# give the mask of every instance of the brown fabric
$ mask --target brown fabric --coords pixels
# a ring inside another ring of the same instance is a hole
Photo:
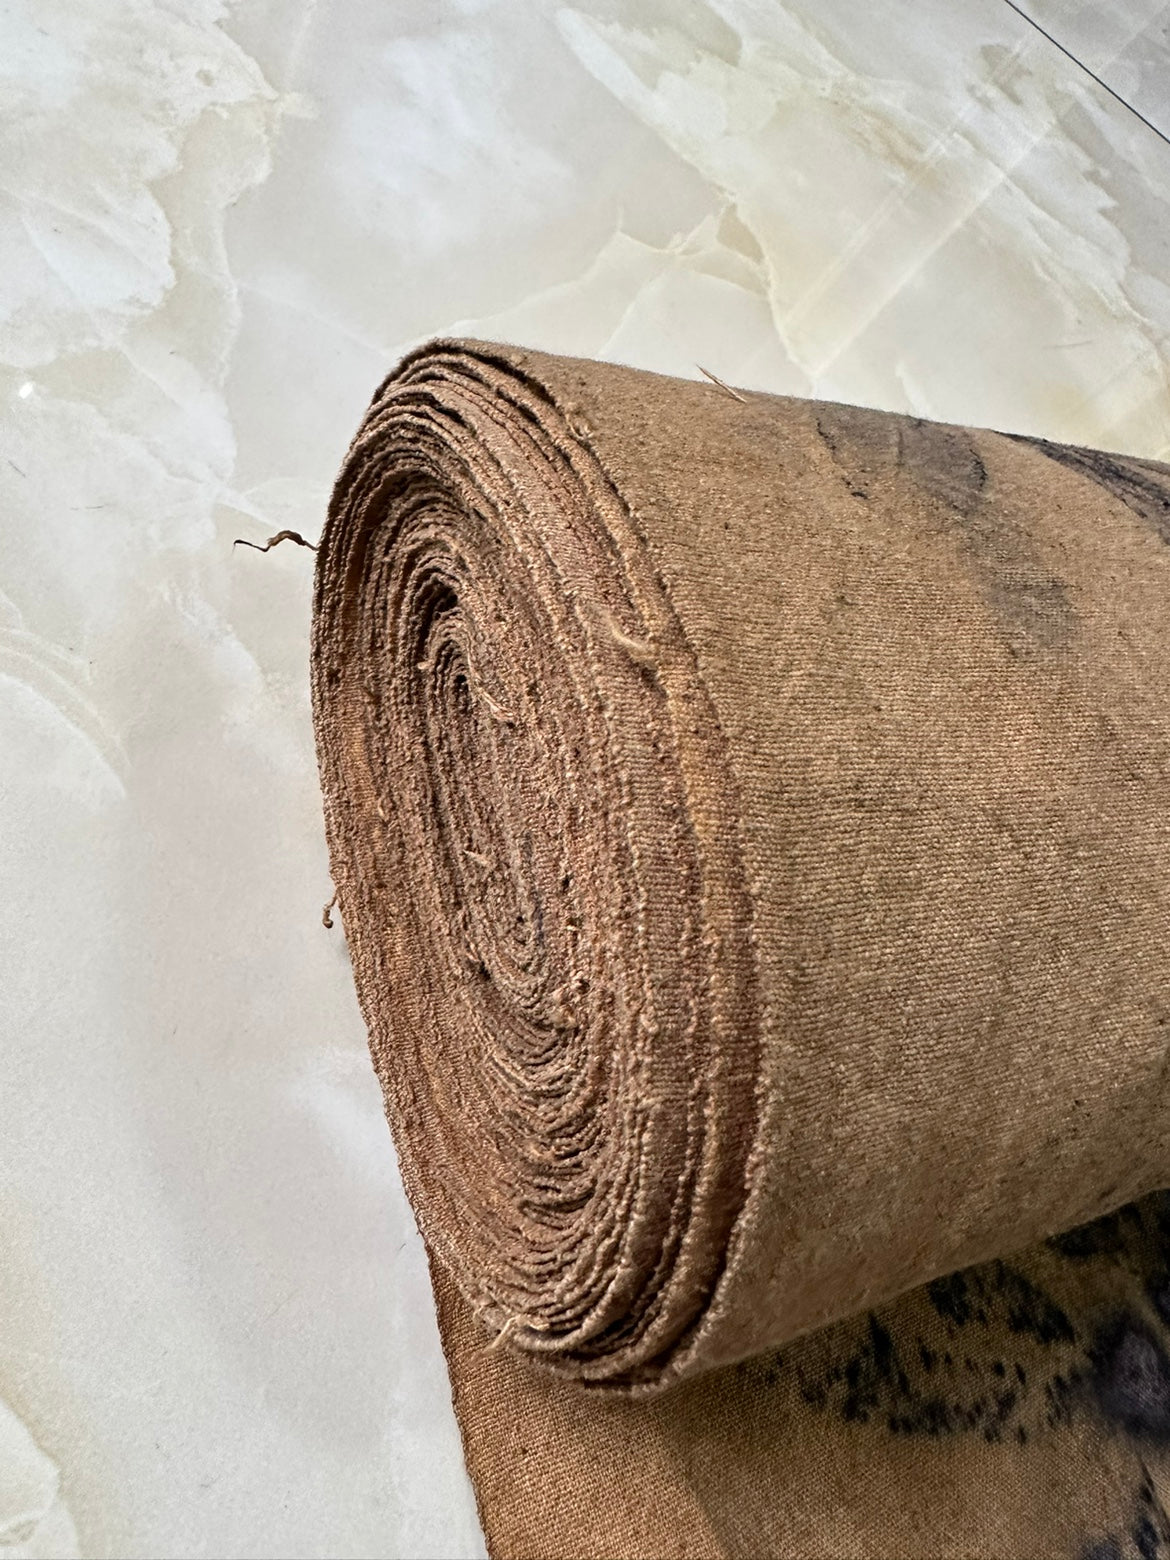
[[[884,1308],[806,1336],[786,1349],[695,1380],[649,1400],[576,1392],[485,1346],[483,1332],[441,1268],[433,1266],[439,1315],[467,1458],[491,1555],[509,1560],[709,1560],[767,1560],[1164,1560],[1170,1552],[1170,1266],[1170,1198],[1160,1194],[1055,1241],[912,1292]]]
[[[1161,1444],[1170,1438],[1170,1366],[1159,1329],[1166,1209],[1150,1200],[1009,1261],[994,1260],[1136,1199],[1170,1180],[1169,1051],[1170,471],[1147,463],[837,406],[772,398],[478,343],[437,343],[410,356],[379,391],[340,476],[318,557],[312,681],[328,830],[340,906],[406,1185],[431,1252],[457,1410],[494,1555],[1039,1555],[1157,1535]]]

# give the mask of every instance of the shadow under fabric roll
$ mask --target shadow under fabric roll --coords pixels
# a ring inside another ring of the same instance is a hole
[[[436,342],[408,356],[378,392],[339,475],[317,561],[312,678],[326,820],[340,910],[405,1182],[427,1244],[469,1467],[494,1555],[1117,1556],[1170,1553],[1162,1496],[1170,1425],[1170,1213],[1155,1193],[1170,1180],[1170,470],[1157,464],[846,407],[772,397],[475,342]]]

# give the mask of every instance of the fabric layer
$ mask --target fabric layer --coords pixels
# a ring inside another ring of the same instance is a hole
[[[799,1342],[801,1357],[878,1305],[948,1323],[922,1287],[1108,1213],[1170,1181],[1167,756],[1170,752],[1170,472],[1154,464],[845,407],[756,395],[480,343],[436,342],[409,356],[378,392],[339,477],[318,558],[313,657],[314,704],[334,880],[404,1178],[432,1256],[461,1419],[480,1493],[516,1457],[476,1462],[487,1403],[553,1417],[562,1445],[627,1446],[626,1466],[694,1506],[681,1553],[753,1552],[696,1492],[694,1451],[718,1424],[792,1453],[791,1413],[831,1413],[834,1392],[788,1376],[785,1430],[759,1364],[719,1370]],[[1021,1397],[1005,1410],[913,1410],[896,1394],[884,1417],[944,1437],[970,1427],[999,1444]],[[881,1321],[869,1368],[910,1379],[899,1349],[954,1353]],[[990,1268],[975,1311],[993,1319],[1006,1280]],[[633,1536],[624,1506],[612,1552],[666,1553]],[[804,1427],[802,1457],[843,1454]]]

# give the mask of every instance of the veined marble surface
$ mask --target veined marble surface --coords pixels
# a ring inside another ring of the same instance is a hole
[[[291,547],[263,556],[230,545],[290,526],[315,536],[334,471],[373,388],[402,349],[433,332],[463,331],[795,393],[819,395],[1166,458],[1170,451],[1170,148],[1000,0],[596,0],[565,6],[522,0],[17,0],[0,14],[0,399],[0,724],[4,1139],[0,1160],[0,1556],[464,1556],[483,1552],[438,1345],[422,1251],[400,1189],[340,934],[320,926],[328,883],[305,678],[311,555]],[[1031,0],[1037,21],[1170,133],[1170,10],[1152,0]]]

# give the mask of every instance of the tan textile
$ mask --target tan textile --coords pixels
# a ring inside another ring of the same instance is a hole
[[[1075,1555],[1167,1526],[1158,1493],[1170,1419],[1168,1212],[1157,1198],[1115,1211],[1170,1181],[1170,470],[1154,464],[834,405],[775,398],[485,344],[439,342],[410,355],[379,391],[339,476],[318,558],[312,682],[327,824],[340,908],[405,1182],[430,1250],[458,1415],[494,1555]]]

